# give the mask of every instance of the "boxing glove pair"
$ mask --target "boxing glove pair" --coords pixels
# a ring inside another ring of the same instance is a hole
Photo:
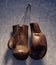
[[[47,45],[46,36],[42,33],[38,24],[39,23],[30,23],[31,33],[30,47],[30,50],[28,47],[28,26],[26,25],[18,26],[20,25],[14,25],[13,28],[13,34],[10,39],[8,43],[8,47],[13,50],[13,54],[16,59],[23,60],[27,59],[30,54],[31,59],[32,58],[38,60],[42,59],[45,55],[47,50]]]

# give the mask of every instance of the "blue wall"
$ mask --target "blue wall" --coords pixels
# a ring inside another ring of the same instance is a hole
[[[56,49],[56,0],[0,0],[0,65],[55,65],[56,63],[56,51],[55,53]],[[15,59],[12,54],[12,51],[8,49],[7,44],[10,37],[10,33],[12,32],[12,26],[18,24],[20,24],[20,20],[22,24],[24,22],[22,21],[21,20],[24,14],[25,10],[26,7],[28,3],[31,3],[32,7],[31,14],[31,22],[38,22],[40,27],[43,33],[44,31],[45,34],[47,39],[47,43],[48,47],[47,53],[43,59],[41,60],[36,61],[30,58],[29,58],[25,61],[20,61]]]

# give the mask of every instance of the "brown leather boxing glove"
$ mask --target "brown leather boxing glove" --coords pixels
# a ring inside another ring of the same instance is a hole
[[[31,31],[31,37],[30,50],[30,57],[34,59],[38,60],[42,59],[45,55],[47,50],[47,45],[46,36],[42,33],[38,24],[39,23],[30,23]]]
[[[21,25],[23,26],[15,25],[17,26],[13,26],[13,30],[14,36],[13,34],[13,39],[11,38],[8,45],[9,47],[9,48],[13,49],[13,54],[16,59],[23,60],[27,59],[29,53],[28,46],[28,26],[26,25]],[[12,40],[12,41],[11,42],[11,40]]]

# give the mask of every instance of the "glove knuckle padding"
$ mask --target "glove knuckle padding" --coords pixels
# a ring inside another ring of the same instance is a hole
[[[40,29],[38,24],[36,23],[32,23],[30,24],[31,28],[31,47],[30,45],[31,49],[31,54],[30,55],[33,59],[37,59],[37,60],[41,59],[45,56],[47,49],[47,43],[45,35],[42,33]]]

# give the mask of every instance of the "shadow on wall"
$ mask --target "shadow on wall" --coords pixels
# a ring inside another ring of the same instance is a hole
[[[26,61],[22,61],[15,59],[13,55],[13,51],[9,49],[8,49],[5,54],[4,61],[4,65],[26,65]]]
[[[4,61],[4,65],[43,65],[43,61],[41,60],[36,60],[30,59],[29,63],[31,64],[27,64],[25,59],[25,61],[22,61],[15,59],[13,55],[12,56],[13,52],[13,51],[9,49],[8,49],[5,54]]]
[[[43,62],[43,60],[33,60],[33,59],[29,62],[31,62],[30,65],[44,65]]]

